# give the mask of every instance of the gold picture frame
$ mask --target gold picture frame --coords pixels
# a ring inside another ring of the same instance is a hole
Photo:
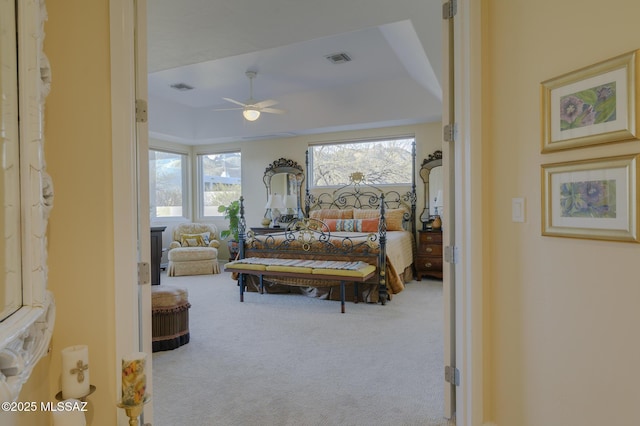
[[[638,70],[640,63],[639,49],[560,76],[541,83],[542,119],[542,153],[579,147],[634,139],[638,138],[637,127],[640,117],[637,104],[639,81]]]
[[[542,199],[542,235],[603,240],[638,242],[638,176],[637,167],[640,154],[547,164],[541,165]]]

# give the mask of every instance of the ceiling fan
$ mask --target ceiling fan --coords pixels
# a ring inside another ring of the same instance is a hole
[[[225,100],[241,106],[241,108],[232,108],[216,109],[216,111],[231,110],[242,110],[243,115],[246,120],[251,121],[257,120],[262,112],[269,113],[282,114],[286,112],[280,109],[270,108],[271,106],[276,105],[279,101],[272,100],[256,101],[253,97],[253,80],[258,73],[254,71],[248,71],[244,74],[249,78],[250,86],[250,97],[245,103],[229,98],[222,98]]]

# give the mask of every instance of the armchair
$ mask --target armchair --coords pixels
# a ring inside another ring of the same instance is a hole
[[[198,275],[207,274],[216,274],[220,272],[217,256],[220,243],[218,239],[219,234],[216,226],[211,224],[193,223],[184,223],[175,227],[172,233],[172,241],[169,246],[168,257],[169,262],[168,269],[168,276]]]

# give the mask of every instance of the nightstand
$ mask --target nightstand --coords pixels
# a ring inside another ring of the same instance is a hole
[[[442,238],[442,231],[433,230],[418,231],[418,242],[417,253],[415,261],[416,274],[416,278],[419,282],[423,276],[428,276],[440,279],[443,277],[443,261]]]

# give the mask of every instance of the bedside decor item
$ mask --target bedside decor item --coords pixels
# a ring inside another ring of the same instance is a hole
[[[542,181],[542,235],[619,241],[638,242],[638,220],[637,207],[638,173],[637,169],[640,154],[548,164],[541,165]]]
[[[62,371],[61,375],[62,393],[63,399],[78,398],[82,398],[90,394],[90,381],[88,357],[88,345],[76,345],[62,349],[61,353],[62,357]]]
[[[634,139],[638,137],[637,128],[640,117],[637,104],[636,90],[640,83],[638,69],[640,64],[639,49],[560,76],[541,83],[542,111],[542,153],[584,146]]]

